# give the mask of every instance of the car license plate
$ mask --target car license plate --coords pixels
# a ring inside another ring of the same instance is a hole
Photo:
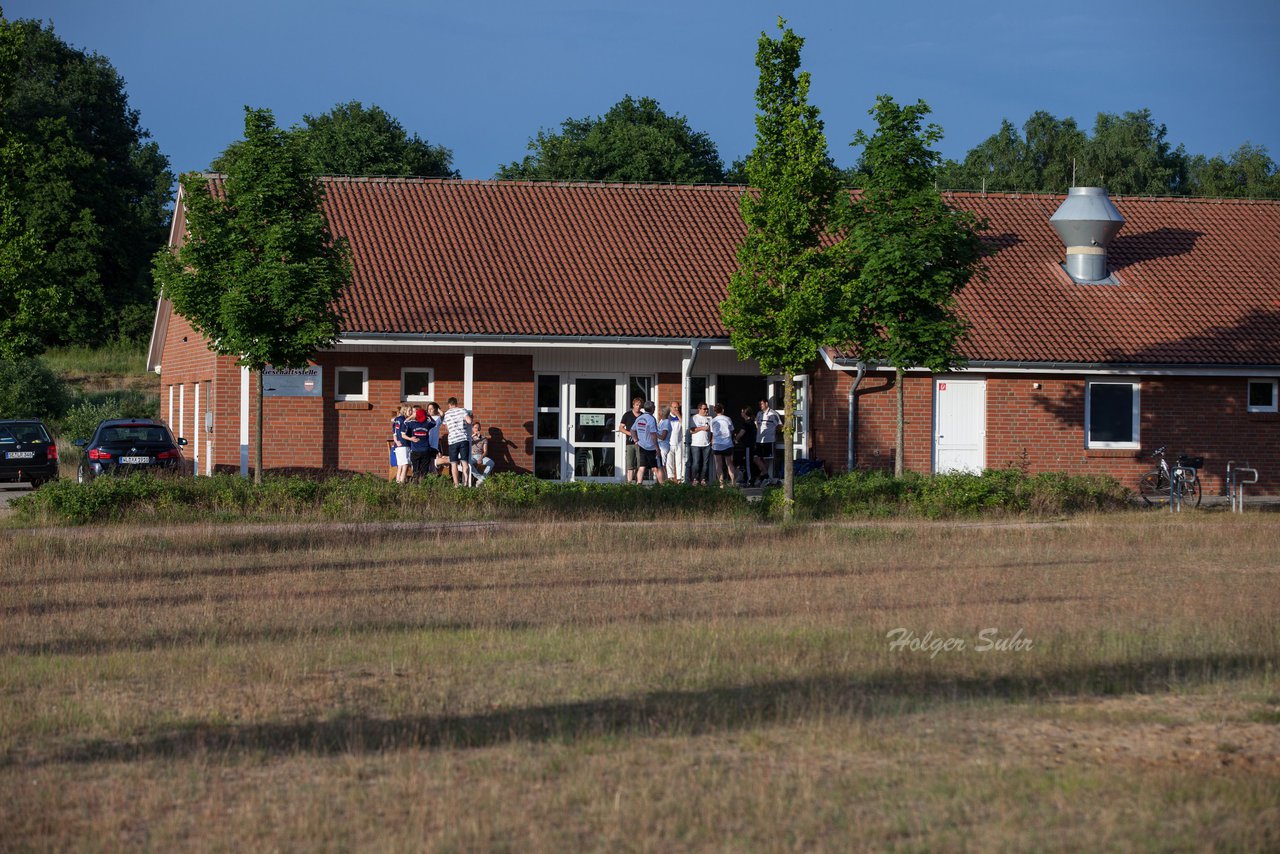
[[[151,463],[151,458],[148,456],[122,456],[120,459],[120,463],[125,465],[146,464]]]
[[[17,452],[5,452],[5,459],[34,459],[34,451],[19,451]]]

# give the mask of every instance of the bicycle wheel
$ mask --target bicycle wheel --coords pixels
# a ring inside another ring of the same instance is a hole
[[[1170,482],[1163,470],[1157,469],[1143,475],[1139,483],[1139,493],[1147,506],[1167,506],[1170,500]]]
[[[1184,482],[1182,499],[1184,504],[1193,507],[1199,507],[1201,502],[1202,494],[1201,482],[1198,477]]]

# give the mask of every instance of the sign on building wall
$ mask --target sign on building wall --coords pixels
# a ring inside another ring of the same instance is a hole
[[[271,366],[265,368],[262,375],[264,396],[311,397],[318,397],[322,395],[323,386],[322,377],[322,366],[311,365],[305,368],[293,369],[277,369]]]

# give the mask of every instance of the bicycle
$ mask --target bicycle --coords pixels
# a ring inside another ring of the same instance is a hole
[[[1143,475],[1139,482],[1139,493],[1147,506],[1167,506],[1172,499],[1175,491],[1181,496],[1181,502],[1197,508],[1200,504],[1202,495],[1201,483],[1198,475],[1198,469],[1204,466],[1204,457],[1192,457],[1184,454],[1178,457],[1175,465],[1171,468],[1165,458],[1166,447],[1162,446],[1151,454],[1159,459],[1158,467]]]

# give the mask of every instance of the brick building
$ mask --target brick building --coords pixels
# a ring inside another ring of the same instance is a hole
[[[744,229],[738,212],[739,186],[651,186],[326,178],[326,205],[332,228],[351,243],[355,278],[341,301],[345,330],[336,346],[316,355],[311,372],[267,375],[264,467],[386,472],[388,422],[400,402],[457,398],[481,420],[500,470],[529,471],[554,479],[621,479],[621,448],[611,426],[635,394],[663,401],[722,402],[731,415],[782,385],[733,353],[718,311]],[[1259,468],[1264,491],[1280,493],[1280,204],[1273,202],[1130,198],[1113,200],[1124,224],[1109,245],[1063,242],[1049,222],[1065,199],[1055,195],[952,194],[948,201],[989,221],[987,274],[966,286],[959,303],[972,328],[962,347],[969,366],[945,377],[914,371],[907,374],[908,468],[920,471],[1015,466],[1037,471],[1110,473],[1131,484],[1150,466],[1149,451],[1160,445],[1205,456],[1205,492],[1219,492],[1229,459]],[[175,432],[189,439],[197,472],[244,468],[251,457],[249,415],[254,378],[208,348],[164,299],[159,302],[148,362],[160,377],[163,411]],[[802,378],[796,441],[800,454],[825,461],[829,471],[893,466],[895,396],[891,371],[858,370],[856,355],[825,351]],[[181,194],[172,239],[184,233]]]

